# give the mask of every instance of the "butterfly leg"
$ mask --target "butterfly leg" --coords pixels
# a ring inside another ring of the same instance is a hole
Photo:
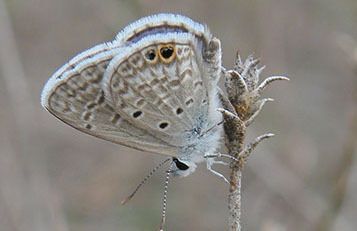
[[[220,161],[214,160],[214,163],[212,164],[221,164],[226,166],[229,164],[223,161]]]
[[[223,154],[219,152],[218,153],[212,154],[207,154],[207,152],[204,156],[204,158],[219,158],[224,157],[230,159],[234,161],[238,161],[238,159],[232,156],[227,154]],[[228,165],[228,163],[224,162],[223,161],[224,165]],[[215,161],[215,163],[219,162],[223,162],[221,161]],[[221,164],[223,163],[219,163],[217,164]]]
[[[229,183],[229,181],[220,173],[212,169],[212,165],[215,164],[224,164],[224,165],[228,164],[222,161],[217,161],[213,159],[215,158],[207,158],[206,161],[206,165],[208,170],[217,176],[221,178],[227,183]]]

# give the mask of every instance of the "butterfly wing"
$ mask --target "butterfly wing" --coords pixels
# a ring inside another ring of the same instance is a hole
[[[217,73],[210,73],[214,69],[220,69],[220,63],[210,64],[205,62],[202,57],[210,39],[211,35],[206,27],[182,16],[169,14],[160,14],[141,19],[123,29],[113,42],[99,45],[77,56],[53,75],[46,84],[42,93],[42,104],[47,110],[58,118],[71,126],[88,134],[136,149],[175,156],[179,148],[190,143],[190,137],[196,128],[201,129],[214,124],[217,120],[206,121],[215,117],[206,115],[216,109],[214,102],[216,83],[210,76],[217,77]],[[159,62],[155,64],[149,63],[143,58],[151,48],[158,50],[170,44],[175,48],[175,59]],[[132,75],[134,70],[136,78],[127,78]]]
[[[102,88],[103,75],[110,61],[118,51],[118,47],[110,47],[110,44],[102,44],[91,49],[75,57],[53,75],[46,84],[42,93],[42,105],[51,113],[62,121],[79,130],[88,134],[110,141],[137,149],[147,151],[169,155],[173,155],[177,152],[175,148],[159,140],[142,130],[137,128],[124,119],[114,110],[112,105],[105,99],[104,92]]]

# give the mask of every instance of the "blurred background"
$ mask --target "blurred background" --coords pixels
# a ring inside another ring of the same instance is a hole
[[[244,57],[253,53],[267,66],[262,76],[287,75],[292,81],[273,83],[265,93],[265,97],[273,97],[275,101],[266,105],[263,111],[249,129],[247,141],[266,132],[274,132],[276,136],[258,146],[243,172],[243,230],[283,231],[288,230],[357,230],[357,167],[356,163],[357,119],[357,2],[353,0],[300,0],[296,1],[262,0],[249,1],[235,0],[200,0],[196,1],[130,0],[0,0],[0,231],[33,231],[156,230],[160,222],[164,177],[164,170],[158,172],[125,207],[119,202],[128,195],[151,169],[165,157],[137,151],[91,137],[69,127],[45,111],[40,105],[40,93],[45,82],[55,70],[76,54],[96,44],[111,40],[121,28],[140,17],[159,12],[173,12],[183,14],[208,25],[213,33],[222,41],[224,67],[233,67],[236,50]],[[168,199],[167,230],[227,230],[227,199],[228,185],[213,175],[202,165],[194,174],[186,178],[174,179],[170,182]],[[217,168],[228,177],[228,168]]]

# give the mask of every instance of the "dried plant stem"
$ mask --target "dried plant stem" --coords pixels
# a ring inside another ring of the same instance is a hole
[[[238,168],[236,169],[232,169],[230,177],[230,185],[228,199],[229,207],[228,205],[229,211],[229,225],[230,229],[229,230],[239,231],[242,229],[241,224],[241,184],[242,174],[241,170]]]
[[[233,70],[225,71],[225,86],[228,98],[220,91],[220,99],[222,103],[223,109],[217,109],[223,114],[224,120],[225,142],[229,154],[239,161],[232,160],[230,166],[230,182],[228,198],[229,219],[229,231],[242,231],[241,218],[242,198],[241,194],[242,172],[244,166],[249,156],[257,145],[263,140],[273,136],[273,134],[268,133],[258,137],[251,143],[244,147],[246,132],[246,127],[252,123],[267,101],[273,101],[273,99],[260,99],[261,92],[269,85],[277,80],[290,80],[283,76],[276,76],[268,78],[258,85],[259,76],[264,68],[258,68],[259,61],[250,56],[243,62],[239,55],[237,55],[236,65]]]
[[[228,199],[229,217],[229,224],[230,230],[234,230],[236,231],[241,230],[241,189],[242,169],[243,165],[239,156],[243,149],[243,145],[245,134],[245,127],[243,122],[237,116],[233,114],[228,111],[220,109],[221,113],[222,111],[225,121],[224,126],[226,133],[227,138],[226,143],[227,148],[230,155],[238,159],[238,161],[232,161],[230,167],[231,171],[230,176],[230,183]]]

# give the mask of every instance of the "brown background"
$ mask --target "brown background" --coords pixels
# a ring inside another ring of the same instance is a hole
[[[276,133],[276,137],[261,144],[251,158],[244,172],[243,187],[243,225],[245,230],[354,230],[357,225],[357,169],[353,151],[357,138],[352,132],[353,116],[356,112],[357,75],[353,68],[353,54],[357,64],[357,47],[352,38],[357,38],[357,2],[353,0],[308,0],[290,1],[268,0],[244,1],[223,0],[177,1],[145,0],[132,1],[106,0],[0,0],[0,230],[29,231],[54,230],[58,231],[127,230],[155,230],[159,224],[164,175],[162,171],[155,175],[126,207],[120,206],[120,202],[162,157],[129,149],[85,135],[65,125],[43,110],[40,105],[40,92],[45,82],[54,71],[75,54],[98,43],[112,39],[121,28],[140,17],[157,12],[173,12],[185,14],[198,21],[208,24],[212,32],[222,41],[224,66],[231,67],[234,61],[235,52],[238,48],[243,56],[254,53],[267,67],[263,75],[286,74],[292,81],[276,83],[265,92],[265,96],[274,98],[275,102],[269,103],[249,130],[249,140],[267,131]],[[183,179],[175,179],[170,183],[168,209],[168,230],[227,230],[227,184],[208,172],[203,165],[192,175]],[[219,168],[223,173],[228,174],[227,168]]]

